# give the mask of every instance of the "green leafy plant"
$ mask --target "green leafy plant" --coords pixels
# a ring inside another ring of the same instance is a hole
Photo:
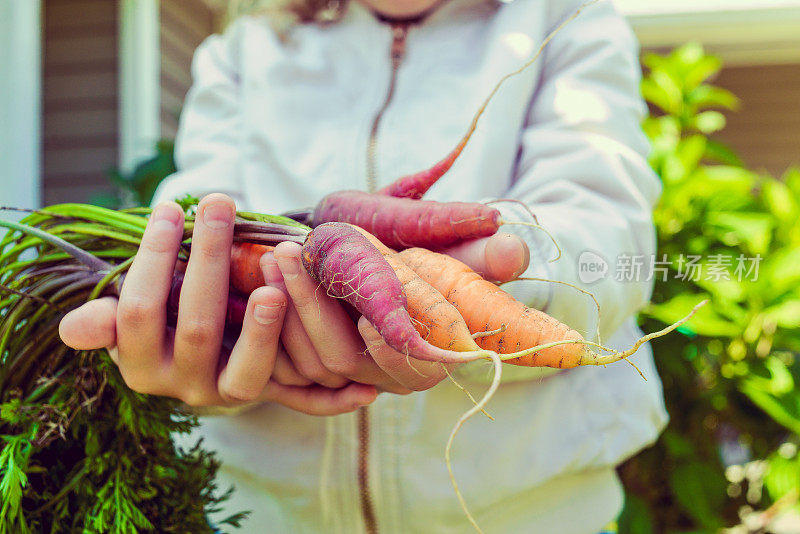
[[[795,444],[800,434],[800,393],[794,386],[800,379],[800,365],[796,358],[800,344],[800,169],[789,169],[781,179],[748,170],[731,150],[709,137],[725,126],[725,117],[719,110],[737,108],[738,100],[732,93],[707,83],[721,68],[720,59],[706,54],[700,45],[688,44],[665,56],[649,54],[643,60],[648,72],[641,89],[653,112],[643,125],[652,142],[651,164],[663,180],[664,192],[655,214],[659,245],[653,273],[656,281],[652,305],[641,315],[647,331],[678,319],[703,298],[711,301],[681,331],[684,336],[668,336],[652,342],[671,420],[657,444],[626,463],[620,470],[627,492],[627,503],[619,522],[623,532],[705,532],[738,525],[766,529],[782,513],[796,513],[800,482],[800,461]]]
[[[186,433],[198,424],[196,418],[173,399],[137,394],[128,388],[105,350],[75,351],[60,343],[57,326],[65,311],[97,294],[129,265],[141,239],[150,210],[141,208],[118,212],[74,204],[43,209],[29,214],[22,222],[43,228],[69,245],[83,249],[85,257],[101,259],[110,268],[93,272],[29,227],[0,220],[9,231],[0,241],[0,534],[39,532],[131,533],[142,532],[213,532],[205,516],[218,510],[229,494],[219,491],[214,481],[219,462],[198,443],[187,450],[175,446],[172,435]],[[243,514],[234,514],[218,524],[237,526]]]

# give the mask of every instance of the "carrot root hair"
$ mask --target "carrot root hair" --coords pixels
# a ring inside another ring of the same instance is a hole
[[[451,451],[454,440],[458,432],[466,421],[479,412],[484,411],[484,407],[494,395],[500,384],[502,372],[502,362],[500,358],[496,353],[492,353],[491,358],[494,365],[494,375],[491,383],[481,400],[461,416],[454,426],[449,436],[445,449],[445,459],[450,479],[461,507],[471,525],[475,528],[476,531],[482,533],[482,530],[471,513],[463,496],[460,490],[453,471],[451,459]]]
[[[561,345],[574,344],[579,344],[598,349],[610,353],[606,355],[601,355],[591,350],[585,350],[574,367],[591,365],[596,366],[603,366],[623,360],[628,361],[638,372],[646,380],[643,374],[628,358],[634,354],[645,342],[667,335],[691,319],[701,307],[708,303],[707,299],[696,305],[686,316],[672,324],[660,330],[643,336],[638,340],[628,350],[620,351],[604,346],[599,343],[581,339],[563,340],[546,343],[515,353],[498,355],[502,361],[523,357],[544,349]]]
[[[502,225],[519,225],[526,226],[537,229],[545,233],[549,238],[555,247],[557,251],[556,257],[547,261],[550,263],[557,261],[561,258],[562,254],[562,250],[558,244],[554,236],[545,228],[539,224],[520,221],[509,221],[501,220],[498,222]]]
[[[446,375],[454,385],[467,395],[467,396],[474,406],[478,404],[473,395],[462,385],[458,382],[449,370],[445,364],[441,364],[444,371]],[[496,419],[491,415],[484,409],[481,409],[481,411],[488,418],[493,421]]]
[[[489,331],[477,332],[472,334],[472,338],[475,339],[486,337],[502,333],[506,331],[507,327],[504,323],[502,326],[497,329]]]
[[[378,192],[379,194],[404,198],[420,199],[452,166],[458,158],[475,131],[479,121],[494,96],[508,79],[519,75],[538,60],[549,43],[562,29],[579,15],[587,7],[599,0],[589,0],[578,8],[575,12],[545,37],[535,54],[517,69],[503,76],[492,89],[479,107],[470,124],[465,134],[447,156],[428,169],[399,178]]]
[[[539,224],[538,218],[535,214],[526,203],[516,199],[504,199],[497,199],[489,201],[484,202],[484,204],[488,205],[500,203],[511,203],[519,205],[530,215],[535,224]]]
[[[574,289],[590,297],[594,303],[597,313],[597,318],[596,339],[597,343],[602,344],[600,330],[601,308],[599,303],[593,293],[568,282],[558,280],[536,277],[518,277],[518,278],[499,284],[501,286],[518,281],[536,281],[560,284]],[[484,334],[488,336],[492,334]]]
[[[460,505],[468,520],[478,533],[483,532],[472,514],[458,485],[452,466],[451,455],[452,445],[457,434],[466,421],[479,412],[484,411],[485,406],[495,393],[500,383],[502,372],[502,361],[523,355],[519,353],[512,355],[491,353],[490,358],[494,367],[494,374],[492,382],[481,400],[461,416],[454,426],[449,436],[445,449],[445,459],[450,479]],[[653,339],[666,335],[685,323],[703,306],[709,301],[705,300],[695,306],[685,317],[661,330],[646,335],[641,338],[629,349],[625,351],[616,351],[593,342],[582,340],[569,340],[545,344],[522,352],[527,354],[551,346],[569,343],[580,343],[598,348],[612,353],[610,355],[584,361],[580,365],[604,365],[624,359],[627,361],[643,344]],[[644,374],[630,361],[639,374],[644,378]]]
[[[586,360],[581,362],[581,365],[606,365],[623,359],[627,359],[632,355],[645,343],[649,341],[663,336],[673,331],[691,319],[697,312],[697,311],[708,303],[708,299],[705,299],[693,307],[691,311],[686,316],[672,324],[658,331],[647,334],[636,341],[632,347],[624,351],[617,351],[604,347],[599,344],[589,343],[602,350],[612,353],[598,358],[594,361]]]

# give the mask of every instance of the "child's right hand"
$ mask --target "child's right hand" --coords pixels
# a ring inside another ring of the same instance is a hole
[[[326,415],[348,412],[373,401],[377,393],[373,386],[352,383],[341,389],[332,389],[308,383],[299,377],[280,348],[279,338],[287,303],[285,295],[277,288],[263,287],[251,293],[241,334],[230,352],[223,350],[223,335],[228,292],[229,268],[235,205],[226,195],[214,194],[206,197],[199,203],[190,256],[181,291],[177,324],[174,329],[167,326],[166,306],[183,230],[183,213],[176,203],[162,203],[155,208],[143,237],[140,248],[126,277],[119,300],[109,297],[90,302],[67,314],[60,323],[60,336],[72,348],[87,350],[107,348],[129,387],[139,392],[177,398],[192,406],[236,404],[253,401],[274,401],[304,413]]]

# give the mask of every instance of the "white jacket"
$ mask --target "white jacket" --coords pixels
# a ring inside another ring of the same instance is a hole
[[[593,251],[609,261],[607,277],[588,285],[602,307],[601,331],[610,346],[627,347],[640,335],[632,316],[649,298],[651,283],[645,275],[634,281],[617,281],[613,264],[624,255],[649,257],[656,251],[651,211],[661,188],[645,159],[649,146],[639,126],[646,109],[639,95],[638,47],[632,32],[608,0],[590,6],[551,41],[539,63],[506,84],[494,98],[460,160],[427,195],[431,199],[471,201],[510,197],[527,203],[564,251],[559,262],[547,263],[556,251],[545,234],[523,226],[505,226],[528,241],[533,254],[528,276],[553,278],[579,285],[578,264],[582,252]],[[374,116],[385,100],[391,73],[392,29],[354,1],[341,21],[330,26],[304,25],[280,41],[262,18],[240,18],[224,35],[211,37],[197,50],[193,68],[195,83],[185,102],[177,145],[178,172],[160,187],[156,200],[219,191],[231,194],[242,208],[275,213],[312,205],[333,189],[366,189],[367,144]],[[198,434],[222,457],[221,484],[237,486],[228,511],[253,510],[243,532],[364,532],[364,492],[369,496],[379,532],[470,532],[447,475],[443,454],[450,428],[471,402],[447,380],[429,391],[403,396],[382,394],[368,411],[368,425],[359,425],[357,413],[326,418],[306,416],[275,405],[264,405],[236,416],[206,418]],[[496,421],[476,416],[463,427],[453,449],[453,467],[464,495],[479,523],[488,532],[593,533],[617,515],[623,496],[613,467],[656,439],[667,420],[661,389],[648,346],[632,358],[648,377],[646,382],[626,363],[556,372],[505,366],[504,383],[488,407]],[[377,136],[377,187],[436,162],[461,138],[475,110],[499,78],[522,64],[557,25],[577,8],[581,0],[521,0],[503,5],[483,0],[451,0],[409,31],[393,97],[383,116]],[[564,285],[517,281],[510,289],[519,299],[544,309],[592,339],[596,326],[594,304],[584,295]],[[488,380],[488,365],[482,362],[462,367],[459,374],[464,384],[479,396]],[[529,221],[529,216],[515,204],[499,204],[505,220]],[[359,446],[367,445],[366,485],[358,481]]]

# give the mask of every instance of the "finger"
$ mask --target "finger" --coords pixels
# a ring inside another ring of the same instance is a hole
[[[318,353],[308,334],[301,318],[292,299],[287,309],[281,336],[281,340],[297,371],[304,377],[318,384],[332,388],[339,388],[345,386],[349,381],[346,377],[338,375],[324,366]],[[268,251],[261,259],[261,267],[266,284],[279,289],[288,296],[290,294],[284,281],[283,276],[272,253]]]
[[[272,373],[271,380],[279,383],[283,385],[300,386],[305,386],[313,384],[311,380],[300,374],[293,364],[291,359],[282,347],[279,347],[278,353]]]
[[[332,389],[317,385],[303,387],[282,385],[270,380],[265,391],[264,400],[276,402],[294,410],[311,415],[328,416],[351,412],[363,406],[371,404],[377,398],[377,391],[374,386],[352,383],[342,389]]]
[[[274,256],[282,274],[287,289],[299,316],[323,365],[335,373],[359,382],[376,383],[385,378],[381,370],[364,352],[364,343],[350,318],[335,299],[328,296],[323,288],[305,271],[300,262],[301,247],[294,243],[284,242],[275,247]]]
[[[223,399],[235,402],[248,402],[257,399],[267,385],[272,373],[278,350],[280,333],[287,302],[286,297],[280,290],[270,287],[260,287],[250,295],[242,330],[239,338],[232,349],[227,364],[218,377],[218,390]]]
[[[498,233],[490,237],[467,241],[445,250],[443,252],[463,262],[486,279],[503,282],[515,279],[528,268],[530,257],[530,252],[526,243],[516,235],[505,233]]]
[[[429,389],[437,384],[446,377],[446,373],[441,363],[416,360],[396,351],[387,345],[379,334],[366,318],[362,317],[359,321],[358,326],[359,331],[367,345],[369,351],[377,365],[398,383],[405,388],[416,391],[421,391]]]
[[[120,369],[129,386],[155,384],[166,369],[167,362],[161,358],[166,340],[166,304],[172,284],[174,267],[183,231],[183,210],[173,202],[158,204],[151,215],[137,253],[124,281],[117,308],[116,334],[120,357]]]
[[[180,295],[173,360],[173,377],[179,381],[190,380],[198,387],[216,391],[217,366],[223,335],[227,304],[230,261],[235,205],[228,196],[220,194],[211,194],[202,199],[198,205],[192,240],[192,246]]]
[[[117,299],[113,297],[103,297],[86,303],[66,314],[62,319],[59,325],[59,334],[63,342],[68,346],[77,350],[92,350],[116,346],[116,329]]]

